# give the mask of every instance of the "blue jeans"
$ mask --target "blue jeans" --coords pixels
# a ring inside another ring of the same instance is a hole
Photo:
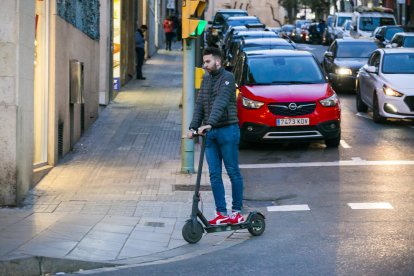
[[[242,207],[243,191],[243,180],[240,172],[238,158],[238,146],[240,138],[240,132],[238,124],[234,124],[224,127],[211,129],[206,136],[206,158],[208,163],[210,179],[211,184],[217,211],[226,215],[227,211],[225,196],[225,192],[222,177],[222,162],[223,160],[228,175],[231,181],[232,189],[232,211],[241,211]]]

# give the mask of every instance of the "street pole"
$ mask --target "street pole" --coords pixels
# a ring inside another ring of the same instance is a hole
[[[183,103],[182,114],[182,130],[181,153],[181,173],[194,173],[194,141],[191,139],[187,139],[186,136],[193,115],[195,96],[195,89],[194,85],[195,81],[195,74],[194,70],[195,60],[195,39],[188,38],[184,39],[183,60],[183,86],[182,99]]]

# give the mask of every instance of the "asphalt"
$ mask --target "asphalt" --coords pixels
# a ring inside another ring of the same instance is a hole
[[[58,260],[62,265],[42,272],[72,272],[83,269],[117,265],[141,265],[182,260],[238,244],[249,238],[249,234],[245,232],[225,232],[205,235],[198,244],[188,244],[182,239],[181,231],[183,224],[189,217],[196,174],[181,174],[181,112],[180,106],[182,91],[182,53],[178,44],[172,51],[161,50],[147,61],[143,69],[146,80],[134,80],[129,82],[109,105],[101,111],[99,118],[85,133],[73,148],[27,196],[22,206],[18,208],[0,208],[0,275],[31,275],[32,262],[42,260]],[[214,204],[211,191],[202,192],[202,207],[207,217],[212,217],[214,210]],[[204,167],[201,184],[209,187],[208,170]],[[231,187],[228,177],[224,174],[226,194],[230,195]],[[199,145],[196,145],[195,160],[198,160]],[[231,199],[227,196],[229,207]]]

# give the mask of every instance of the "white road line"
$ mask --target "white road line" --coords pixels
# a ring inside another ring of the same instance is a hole
[[[280,206],[268,206],[267,209],[269,212],[294,211],[309,211],[310,209],[308,205],[284,205]]]
[[[349,166],[383,166],[388,165],[414,165],[414,161],[410,160],[397,160],[371,161],[363,160],[359,158],[354,158],[351,160],[345,160],[326,162],[314,162],[292,163],[281,163],[259,164],[242,164],[238,166],[242,169],[249,169],[272,168],[287,168],[308,167],[316,167]]]
[[[347,205],[352,209],[359,209],[363,210],[372,209],[393,209],[393,207],[390,203],[386,202],[373,202],[367,203],[367,202],[365,203],[348,203]]]
[[[350,145],[343,140],[340,140],[340,144],[342,147],[347,149],[352,148]]]
[[[372,117],[365,113],[361,113],[360,112],[356,113],[356,115],[362,117],[372,120]]]

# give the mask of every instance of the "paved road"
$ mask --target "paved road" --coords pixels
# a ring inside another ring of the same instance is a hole
[[[167,274],[180,275],[210,275],[220,273],[246,275],[254,273],[262,275],[414,275],[414,232],[412,227],[414,220],[413,188],[414,169],[414,124],[410,122],[391,122],[381,125],[372,122],[372,114],[360,114],[355,111],[354,94],[340,94],[343,110],[341,146],[337,149],[328,148],[322,143],[264,145],[241,151],[241,166],[245,181],[245,203],[250,208],[261,210],[266,214],[267,229],[263,236],[254,238],[230,248],[183,261],[120,269],[104,273],[99,271],[103,275],[163,275]],[[317,56],[324,52],[324,47],[312,45],[299,45],[313,49]]]

